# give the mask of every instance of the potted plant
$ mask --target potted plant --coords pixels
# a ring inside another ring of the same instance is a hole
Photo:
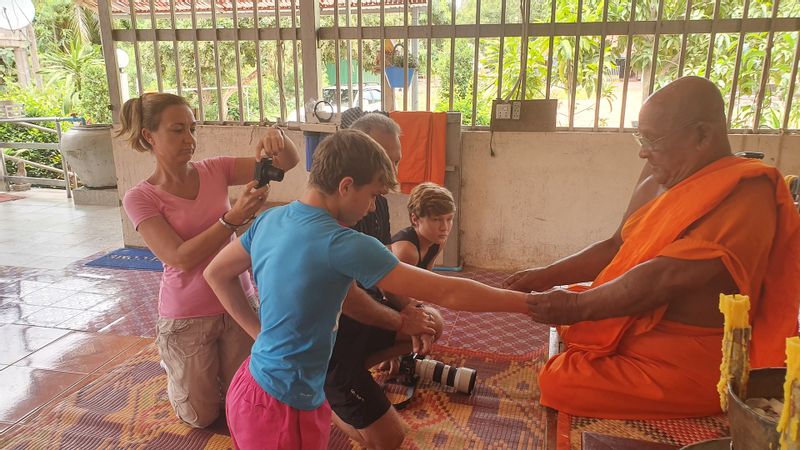
[[[411,83],[418,67],[418,61],[416,55],[411,54],[406,52],[403,45],[398,43],[393,48],[391,52],[385,52],[385,72],[389,85],[393,88],[407,88]],[[406,63],[406,55],[409,57]],[[407,82],[404,82],[405,77]]]

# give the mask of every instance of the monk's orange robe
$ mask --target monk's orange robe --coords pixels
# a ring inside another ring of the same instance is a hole
[[[751,367],[783,366],[784,362],[784,338],[797,334],[800,297],[800,218],[779,172],[758,161],[728,156],[707,166],[642,207],[629,217],[622,229],[623,243],[618,253],[592,284],[597,286],[619,277],[638,264],[660,256],[689,260],[721,259],[742,294],[750,295],[752,332]],[[577,323],[561,331],[568,350],[548,360],[539,377],[542,404],[575,415],[620,419],[659,419],[702,416],[720,413],[716,384],[720,375],[722,329],[700,327],[662,320],[667,305],[643,315]]]

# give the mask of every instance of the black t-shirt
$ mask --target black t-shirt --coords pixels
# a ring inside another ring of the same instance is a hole
[[[375,198],[375,211],[370,212],[351,228],[375,238],[385,245],[391,245],[391,241],[388,201],[382,195]],[[375,300],[382,301],[384,297],[381,291],[376,287],[367,289],[359,284],[359,286],[369,293]]]
[[[419,255],[420,250],[420,245],[418,236],[416,230],[412,227],[407,227],[397,232],[392,238],[392,243],[403,241],[411,242],[416,248]],[[427,269],[429,265],[438,254],[440,248],[439,244],[433,244],[428,250],[424,257],[420,253],[417,267]]]

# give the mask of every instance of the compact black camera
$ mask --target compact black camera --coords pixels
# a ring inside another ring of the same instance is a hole
[[[478,371],[474,369],[462,367],[453,367],[436,360],[428,359],[415,353],[401,357],[399,373],[411,378],[417,377],[423,381],[431,381],[452,387],[458,391],[467,394],[471,394],[474,388]]]
[[[269,157],[265,157],[256,163],[255,170],[254,179],[258,181],[257,188],[262,187],[272,181],[283,181],[285,171],[273,165],[273,159]]]

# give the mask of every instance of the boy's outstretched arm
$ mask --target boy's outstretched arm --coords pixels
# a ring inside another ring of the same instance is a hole
[[[505,290],[491,287],[470,279],[442,276],[401,262],[382,279],[377,284],[378,288],[397,294],[410,297],[456,310],[479,312],[505,312],[528,313],[525,293]]]
[[[205,278],[225,309],[242,328],[255,340],[260,331],[260,323],[257,315],[250,305],[239,280],[239,275],[246,271],[251,265],[251,259],[249,255],[241,244],[239,239],[235,239],[221,250],[208,265],[203,274]]]

